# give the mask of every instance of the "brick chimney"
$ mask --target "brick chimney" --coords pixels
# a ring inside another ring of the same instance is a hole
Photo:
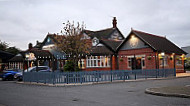
[[[116,17],[113,17],[113,23],[112,21],[113,27],[114,28],[118,27],[117,26],[117,22]]]
[[[33,47],[32,43],[29,43],[28,45],[28,49],[32,49]]]

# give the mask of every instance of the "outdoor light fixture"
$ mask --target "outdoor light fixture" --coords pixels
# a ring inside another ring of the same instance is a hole
[[[162,62],[163,60],[163,70],[164,68],[164,59],[165,53],[163,52],[162,51],[161,55],[163,59]]]
[[[133,35],[132,34],[131,39],[134,39],[136,37]]]
[[[165,56],[165,53],[163,52],[162,51],[161,56]]]
[[[26,53],[25,56],[27,60],[29,57],[29,53]]]
[[[29,53],[27,53],[25,54],[25,58],[27,61],[27,71],[28,73],[29,61],[29,57],[30,57]]]

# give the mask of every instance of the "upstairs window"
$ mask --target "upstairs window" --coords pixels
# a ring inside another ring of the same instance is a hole
[[[99,41],[99,38],[98,40],[95,36],[92,40],[92,46],[94,46],[98,45]]]

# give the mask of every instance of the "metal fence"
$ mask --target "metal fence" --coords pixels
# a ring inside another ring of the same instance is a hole
[[[23,81],[26,82],[34,82],[41,83],[54,84],[58,84],[63,83],[61,84],[77,83],[96,82],[108,81],[121,80],[133,80],[140,79],[155,78],[159,78],[172,76],[176,76],[176,73],[175,69],[152,69],[150,70],[123,70],[105,71],[90,71],[72,72],[25,72],[23,75]]]

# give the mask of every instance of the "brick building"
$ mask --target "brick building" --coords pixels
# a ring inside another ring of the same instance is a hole
[[[184,57],[187,53],[185,52],[170,41],[165,37],[155,35],[144,32],[139,31],[135,30],[134,31],[133,28],[127,37],[118,48],[117,50],[118,52],[118,58],[119,70],[124,70],[143,69],[164,69],[175,68],[176,70],[176,72],[184,72]]]
[[[59,51],[56,46],[57,40],[58,39],[63,39],[63,36],[61,36],[54,34],[49,34],[49,32],[43,41],[44,42],[39,42],[37,41],[36,45],[33,47],[31,43],[29,45],[27,50],[26,51],[22,51],[18,54],[9,60],[9,68],[20,69],[26,69],[27,67],[38,66],[48,66],[53,70],[63,70],[63,68],[65,61],[65,53]],[[26,55],[29,55],[29,58],[26,57]]]
[[[22,51],[18,54],[9,60],[9,68],[12,69],[17,69],[24,70],[30,67],[37,66],[44,65],[52,67],[53,66],[53,62],[50,61],[55,59],[54,58],[53,56],[49,51],[45,50],[40,50],[39,48],[33,47],[31,43],[30,42],[29,47],[27,50],[23,51]]]
[[[89,52],[90,52],[89,54],[84,57],[84,59],[82,59],[82,69],[86,71],[106,70],[114,70],[118,69],[117,66],[117,54],[116,52],[117,48],[121,43],[124,39],[124,37],[123,35],[117,27],[117,21],[115,17],[114,18],[112,23],[113,25],[113,27],[97,31],[94,31],[86,30],[83,32],[84,38],[85,39],[89,40],[89,41],[91,44],[91,48]]]
[[[10,53],[3,51],[0,50],[0,71],[2,71],[7,68],[9,67],[7,67],[8,65],[8,60],[12,58],[13,56],[14,58],[14,55]]]
[[[119,70],[148,69],[162,69],[175,68],[177,72],[184,72],[184,57],[187,53],[178,47],[173,43],[164,37],[151,34],[135,30],[132,29],[128,36],[127,35],[126,39],[117,27],[117,21],[115,17],[112,22],[113,26],[109,28],[97,31],[86,30],[82,31],[83,37],[81,38],[87,40],[90,45],[89,54],[80,54],[83,58],[77,63],[82,70],[87,71],[110,70]],[[64,39],[64,36],[53,34],[48,34],[42,42],[37,42],[35,48],[44,55],[39,54],[34,52],[35,57],[41,62],[50,66],[55,68],[53,69],[63,69],[64,65],[69,56],[64,53],[57,50],[56,44],[58,39]],[[49,52],[49,56],[45,56],[45,52]],[[30,49],[35,50],[36,49]]]

